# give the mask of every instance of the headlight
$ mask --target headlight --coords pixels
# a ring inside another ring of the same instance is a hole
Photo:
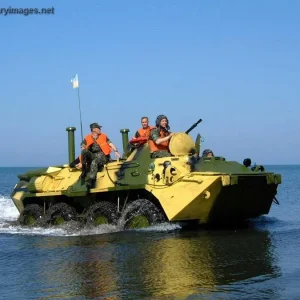
[[[155,169],[155,165],[152,161],[152,163],[150,163],[148,168],[150,169],[148,170],[153,172]]]

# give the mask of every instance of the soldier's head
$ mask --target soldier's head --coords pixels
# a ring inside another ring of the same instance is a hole
[[[141,118],[141,122],[142,126],[144,129],[148,128],[149,124],[149,120],[148,117],[145,116]]]
[[[156,127],[159,127],[164,128],[168,130],[170,129],[169,124],[168,118],[164,115],[159,115],[156,119]]]
[[[92,133],[100,134],[101,132],[101,128],[102,126],[97,123],[92,123],[91,125],[90,123],[90,128]]]
[[[213,150],[207,149],[205,149],[202,154],[203,157],[213,157],[214,155],[212,151]]]

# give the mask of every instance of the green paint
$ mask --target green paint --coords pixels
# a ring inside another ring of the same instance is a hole
[[[128,149],[127,149],[129,141],[128,135],[129,129],[121,129],[120,131],[122,134],[123,151],[123,158],[126,158],[127,156]]]
[[[150,223],[146,216],[140,215],[134,217],[127,223],[128,228],[142,228],[150,226]]]
[[[69,163],[73,162],[75,159],[75,140],[74,133],[76,129],[75,127],[68,127],[67,126],[66,131],[68,131],[68,145],[69,159]]]
[[[107,218],[104,216],[99,216],[95,218],[95,223],[94,221],[95,225],[109,224],[107,223],[109,223]]]
[[[63,217],[62,216],[58,216],[56,217],[55,218],[53,224],[56,225],[60,225],[64,223],[65,221]]]
[[[36,218],[34,216],[30,215],[26,215],[24,218],[24,224],[27,225],[34,225],[36,221]]]

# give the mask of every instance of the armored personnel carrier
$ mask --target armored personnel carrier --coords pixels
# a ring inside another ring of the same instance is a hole
[[[281,175],[265,171],[264,166],[255,166],[251,168],[251,159],[245,159],[243,164],[233,161],[228,161],[222,156],[200,157],[201,137],[199,133],[195,142],[188,133],[200,123],[201,119],[185,132],[176,133],[171,139],[169,145],[172,156],[163,158],[150,158],[148,143],[144,140],[128,141],[128,129],[121,129],[123,144],[123,159],[109,161],[98,173],[94,188],[88,189],[80,179],[81,171],[75,168],[71,168],[69,164],[38,169],[18,176],[19,180],[12,192],[11,197],[20,214],[19,221],[22,225],[54,225],[73,220],[80,221],[83,225],[116,224],[125,228],[138,228],[164,222],[172,222],[183,221],[209,225],[218,225],[235,224],[251,218],[257,217],[268,213],[273,202],[278,203],[276,198],[277,188],[281,181]],[[75,159],[74,135],[75,127],[68,127],[69,163]]]

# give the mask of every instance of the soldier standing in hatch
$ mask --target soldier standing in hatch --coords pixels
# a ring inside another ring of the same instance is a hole
[[[101,132],[101,126],[97,123],[93,123],[90,125],[91,133],[84,138],[83,143],[85,146],[81,153],[82,161],[82,170],[81,179],[84,179],[87,173],[88,164],[90,167],[90,171],[88,177],[87,188],[93,188],[95,183],[98,170],[101,168],[109,161],[110,157],[111,150],[114,151],[117,158],[120,158],[120,155],[117,149],[107,136],[107,135]]]
[[[214,155],[212,151],[213,150],[207,149],[205,149],[202,154],[203,159],[205,157],[214,157]]]
[[[151,158],[156,158],[167,157],[171,156],[171,154],[169,148],[169,142],[171,138],[174,134],[169,131],[170,128],[168,118],[164,115],[159,115],[156,120],[156,127],[150,131],[150,134],[148,142],[151,154]]]
[[[134,137],[136,138],[141,137],[145,137],[149,138],[150,132],[150,131],[156,127],[152,126],[149,126],[149,121],[148,117],[145,116],[141,118],[142,129],[141,127],[139,130],[137,130]]]

